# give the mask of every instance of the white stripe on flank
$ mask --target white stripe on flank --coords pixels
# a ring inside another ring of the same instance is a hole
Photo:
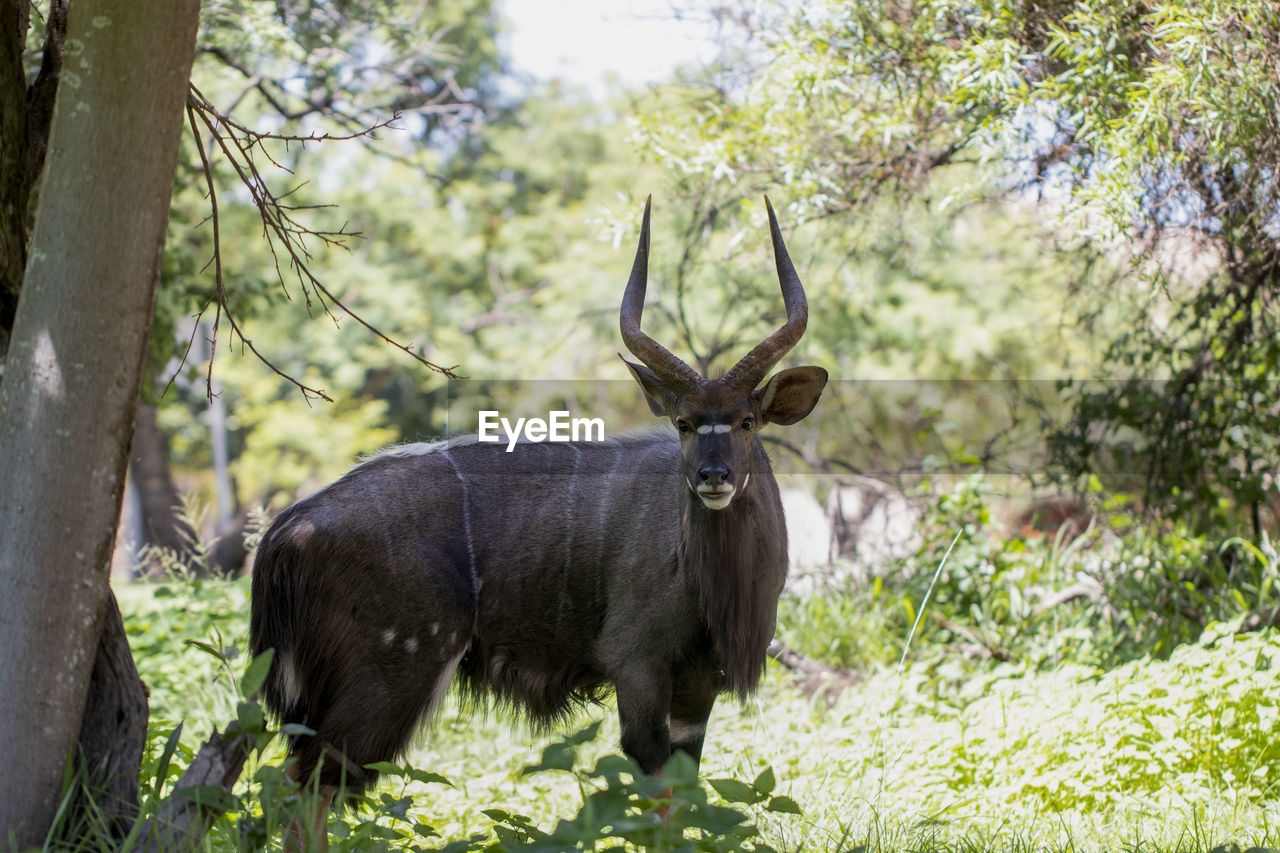
[[[728,433],[732,431],[733,426],[729,424],[706,424],[701,426],[697,427],[697,433],[704,435],[709,434],[713,432],[718,433]]]
[[[446,660],[438,673],[426,710],[425,717],[430,718],[437,712],[447,693],[461,660],[469,647],[465,646]]]
[[[466,542],[469,561],[469,568],[473,589],[473,635],[478,626],[480,607],[480,583],[474,543],[469,514],[469,506],[470,502],[467,482],[462,472],[446,451],[443,456],[450,466],[460,484],[462,492],[462,502],[461,511],[463,523],[463,530]]]
[[[576,496],[576,485],[578,481],[578,469],[582,459],[582,453],[577,446],[570,444],[574,458],[573,466],[568,479],[568,496],[566,502],[570,509],[570,517],[571,521],[569,535],[565,536],[565,549],[566,567],[573,565],[574,532],[579,529],[575,511],[577,505]],[[568,582],[568,573],[566,570],[565,578],[566,587]]]

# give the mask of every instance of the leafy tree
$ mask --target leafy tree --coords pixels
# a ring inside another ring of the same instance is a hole
[[[363,235],[349,250],[322,247],[312,257],[313,269],[348,304],[395,340],[418,343],[427,359],[443,353],[467,353],[458,374],[472,381],[447,383],[356,328],[309,322],[301,298],[289,304],[275,288],[267,288],[254,315],[255,338],[283,371],[325,390],[336,404],[312,406],[289,383],[249,358],[221,360],[217,372],[231,410],[232,471],[243,502],[281,504],[342,474],[357,457],[396,440],[423,440],[473,428],[476,408],[512,405],[519,399],[546,412],[547,398],[568,399],[611,386],[578,385],[575,380],[617,377],[620,396],[633,408],[633,384],[615,361],[617,304],[633,249],[629,232],[640,210],[646,185],[657,185],[659,168],[633,166],[626,124],[600,115],[601,108],[553,90],[530,94],[520,105],[494,112],[481,133],[469,135],[452,151],[435,155],[440,182],[425,183],[413,162],[330,146],[311,149],[298,159],[297,169],[332,180],[331,208],[315,212],[321,226],[348,224]],[[180,470],[200,473],[209,467],[207,431],[195,416],[203,403],[203,375],[181,400],[160,412]],[[233,235],[239,268],[264,279],[273,272],[270,255],[253,238],[252,223],[239,223],[223,232]],[[556,380],[507,384],[495,380],[535,380]],[[227,214],[251,219],[251,210]]]
[[[203,567],[198,534],[175,508],[178,491],[167,472],[166,458],[194,432],[190,416],[225,407],[225,400],[213,400],[212,361],[232,346],[251,351],[308,395],[331,396],[332,381],[302,360],[284,364],[262,327],[270,314],[284,312],[294,324],[308,321],[283,307],[296,297],[310,314],[344,321],[345,298],[315,264],[328,246],[353,248],[360,229],[325,207],[340,193],[333,180],[312,184],[307,178],[334,163],[368,162],[374,155],[404,162],[410,185],[422,186],[435,181],[433,146],[438,139],[451,146],[490,111],[500,68],[488,0],[463,0],[429,5],[389,2],[343,4],[339,6],[238,0],[204,4],[190,105],[191,134],[184,139],[149,364],[131,468],[142,510],[141,531],[149,553],[160,547],[194,567]],[[242,504],[220,492],[218,523],[201,525],[204,536],[215,535],[212,570],[237,571],[245,555],[240,543],[248,508],[269,495],[257,490]],[[328,408],[341,427],[333,432],[360,432],[369,421],[364,405]],[[357,445],[361,453],[377,447],[372,436]],[[317,156],[317,148],[336,148],[332,158]],[[335,460],[349,445],[339,445],[328,456]],[[316,334],[317,349],[333,345]],[[219,468],[219,483],[226,483],[226,468]],[[187,366],[174,377],[178,360]]]
[[[78,0],[68,22],[69,56],[52,122],[51,151],[0,392],[0,453],[8,461],[0,474],[0,513],[7,532],[0,558],[0,641],[8,651],[0,668],[0,742],[15,768],[0,780],[0,823],[20,847],[42,842],[57,811],[67,757],[74,752],[103,623],[118,622],[106,578],[158,276],[188,73],[193,58],[198,2],[116,3]],[[123,772],[117,763],[104,768],[112,775]]]
[[[386,110],[401,109],[412,122],[414,146],[437,133],[456,134],[461,120],[476,112],[496,67],[487,3],[436,3],[427,15],[418,4],[207,3],[121,5],[97,0],[51,0],[46,11],[24,1],[3,3],[0,108],[0,350],[12,339],[0,384],[0,446],[13,464],[4,466],[4,503],[0,506],[10,532],[0,557],[0,639],[13,651],[0,671],[5,721],[0,738],[22,772],[6,788],[0,823],[22,846],[45,838],[62,785],[68,754],[91,787],[108,777],[122,783],[106,814],[123,834],[137,807],[138,727],[146,728],[146,703],[106,580],[149,337],[166,341],[153,355],[172,351],[176,305],[215,306],[221,318],[241,321],[260,308],[251,293],[233,295],[220,274],[193,281],[216,245],[189,236],[161,261],[176,161],[201,166],[178,173],[176,218],[197,224],[212,209],[216,232],[228,207],[255,211],[258,236],[264,232],[283,241],[285,259],[270,264],[276,276],[287,270],[328,299],[318,279],[307,276],[307,236],[322,240],[327,236],[302,220],[288,188],[268,183],[266,165],[287,165],[288,157],[265,150],[274,141],[288,154],[326,135],[316,130],[322,121],[354,129],[393,91],[400,100]],[[239,106],[259,120],[275,109],[277,131],[250,131],[188,82],[195,54],[206,58],[194,72],[220,102]],[[240,185],[255,207],[236,202],[217,208],[218,190]],[[202,214],[182,203],[199,196],[185,189],[196,183],[208,191]],[[182,106],[193,129],[192,142],[181,152]],[[49,174],[42,167],[54,115]],[[158,287],[167,308],[153,324]],[[245,50],[245,31],[263,39]],[[38,205],[28,256],[31,209]],[[239,80],[222,102],[226,80]],[[226,157],[210,161],[214,144]]]
[[[1256,527],[1275,489],[1267,461],[1273,456],[1277,414],[1269,391],[1280,346],[1275,327],[1277,179],[1277,89],[1274,72],[1280,12],[1267,2],[1051,3],[829,0],[799,8],[779,30],[756,33],[768,59],[746,87],[725,87],[682,113],[683,121],[650,125],[654,147],[684,172],[701,171],[727,181],[766,175],[794,192],[797,210],[811,217],[850,217],[894,197],[915,196],[950,204],[971,194],[1037,196],[1061,217],[1062,229],[1107,252],[1119,241],[1134,261],[1135,278],[1109,278],[1100,299],[1132,304],[1122,329],[1105,348],[1100,374],[1115,382],[1071,387],[1076,415],[1056,438],[1056,456],[1069,474],[1095,470],[1124,475],[1143,489],[1149,507],[1166,512],[1193,510],[1206,522],[1223,510],[1247,509]],[[1082,296],[1096,304],[1100,293],[1086,289]],[[971,175],[958,195],[956,179]]]

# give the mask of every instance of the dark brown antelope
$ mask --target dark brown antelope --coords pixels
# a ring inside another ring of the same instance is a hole
[[[788,255],[771,205],[767,216],[788,321],[718,379],[707,380],[639,329],[647,282],[650,209],[646,203],[637,253],[619,313],[622,339],[643,364],[627,363],[655,415],[671,419],[676,431],[599,442],[517,444],[514,453],[471,437],[386,451],[281,513],[263,539],[254,566],[250,644],[255,655],[276,650],[264,690],[266,704],[287,723],[304,724],[316,734],[292,738],[290,773],[302,781],[317,775],[324,790],[360,791],[376,778],[366,765],[398,757],[457,677],[466,695],[522,711],[535,725],[551,725],[612,687],[621,719],[621,748],[647,773],[657,773],[676,748],[699,760],[709,714],[718,693],[745,696],[757,686],[775,626],[777,600],[787,572],[786,530],[777,485],[757,433],[768,424],[792,425],[812,411],[827,380],[827,371],[813,365],[782,370],[761,385],[767,373],[801,338],[807,322],[806,296]]]

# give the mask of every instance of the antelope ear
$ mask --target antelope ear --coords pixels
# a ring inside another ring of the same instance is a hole
[[[620,356],[644,392],[646,400],[653,415],[661,417],[669,417],[674,408],[676,401],[676,396],[654,372],[641,364],[633,363]]]
[[[828,379],[828,372],[819,366],[802,366],[781,371],[770,378],[763,387],[751,393],[758,405],[765,422],[790,425],[801,420],[809,414],[815,406]]]

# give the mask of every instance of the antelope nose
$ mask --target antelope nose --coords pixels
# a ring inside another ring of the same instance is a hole
[[[721,486],[731,478],[728,469],[722,466],[716,465],[703,466],[699,471],[699,475],[702,483],[715,487]]]

